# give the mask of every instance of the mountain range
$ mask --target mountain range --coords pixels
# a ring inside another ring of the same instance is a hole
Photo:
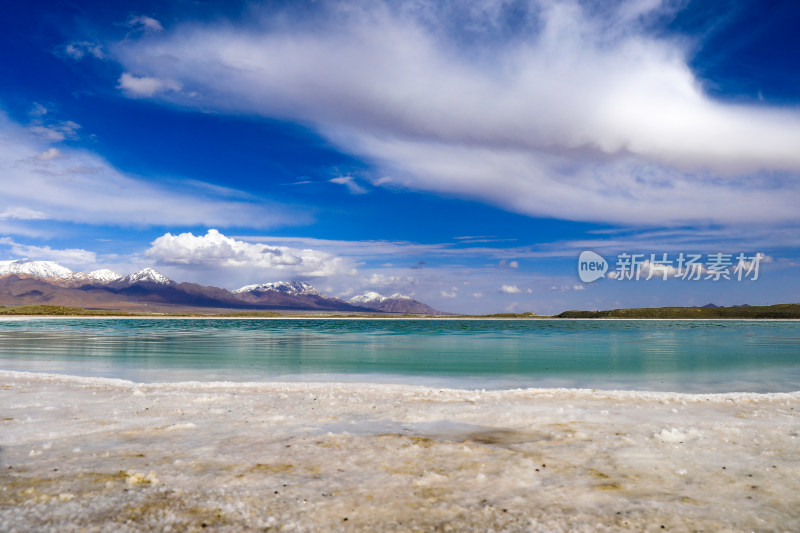
[[[368,292],[362,295],[356,296],[347,301],[352,305],[366,307],[376,310],[389,313],[430,314],[442,314],[442,313],[423,303],[413,299],[411,297],[397,293],[387,297],[383,296],[376,292]]]
[[[105,268],[87,273],[75,272],[52,261],[32,261],[24,260],[0,261],[0,305],[21,305],[44,304],[80,307],[90,309],[105,309],[131,311],[175,312],[200,308],[211,310],[323,311],[330,312],[413,314],[445,314],[400,293],[387,297],[374,292],[354,297],[347,301],[327,295],[303,281],[282,281],[250,285],[232,290],[186,282],[178,283],[152,268],[146,268],[125,277]]]

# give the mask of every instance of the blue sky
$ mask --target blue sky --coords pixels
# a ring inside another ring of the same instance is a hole
[[[370,290],[388,294],[401,291],[443,310],[473,313],[532,311],[540,313],[633,306],[767,304],[800,301],[799,269],[800,169],[800,8],[793,2],[690,2],[643,0],[613,3],[587,1],[417,2],[19,2],[6,6],[0,32],[0,259],[49,259],[81,272],[108,267],[124,274],[151,265],[175,279],[234,288],[250,283],[297,279],[344,298]],[[584,284],[578,277],[577,257],[585,249],[601,254],[613,273],[620,253],[665,254],[674,262],[680,254],[763,254],[757,279],[682,279],[678,269],[664,278],[646,263],[640,281],[608,277]]]

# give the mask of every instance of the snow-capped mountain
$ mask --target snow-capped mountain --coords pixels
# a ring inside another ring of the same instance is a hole
[[[326,295],[311,285],[304,282],[298,281],[285,282],[285,281],[274,282],[249,285],[230,291],[235,294],[252,293],[267,292],[272,291],[290,295],[312,295],[324,297]]]
[[[82,272],[75,272],[68,268],[51,261],[34,261],[26,259],[11,261],[0,261],[0,276],[10,275],[27,276],[65,284],[76,283],[90,283],[94,282],[105,283],[118,279],[120,275],[108,269],[100,269],[86,273]]]
[[[121,275],[109,269],[101,269],[85,273],[77,273],[74,275],[76,278],[103,283],[111,282],[122,277]]]
[[[364,294],[356,296],[348,300],[350,304],[385,312],[396,313],[423,314],[443,314],[429,306],[410,297],[399,293],[395,293],[390,296],[384,296],[376,292],[368,292]]]
[[[142,284],[171,285],[176,283],[153,268],[148,267],[132,274],[120,278],[116,283],[119,284],[127,284],[131,285]]]
[[[51,261],[33,261],[26,259],[11,261],[4,261],[0,262],[0,276],[12,274],[22,275],[47,279],[70,279],[75,273],[71,270],[56,263]]]
[[[243,302],[253,305],[259,305],[264,307],[331,310],[336,311],[363,312],[368,311],[368,308],[349,304],[338,298],[328,296],[308,283],[297,281],[286,282],[279,281],[275,282],[249,285],[234,290],[230,293]]]
[[[108,284],[113,282],[118,285],[131,285],[143,283],[149,283],[163,285],[173,284],[174,282],[159,272],[151,268],[145,268],[133,274],[124,277],[109,269],[99,269],[87,273],[77,272],[52,261],[33,261],[25,259],[10,261],[0,261],[0,276],[15,275],[36,278],[64,285],[73,285],[78,283]]]
[[[397,293],[395,293],[387,297],[375,292],[370,291],[361,295],[356,296],[348,300],[349,303],[357,305],[374,304],[381,304],[389,300],[412,300],[411,297]]]
[[[248,309],[282,311],[317,311],[363,313],[378,311],[394,313],[441,314],[428,306],[399,293],[388,297],[373,292],[352,298],[349,303],[337,298],[328,296],[308,283],[297,281],[282,281],[248,285],[232,291],[216,287],[204,286],[192,283],[177,283],[154,269],[149,267],[124,277],[106,268],[85,273],[77,272],[51,261],[20,260],[0,261],[0,305],[46,304],[105,309],[142,309],[151,311],[159,305],[165,313],[178,308]]]

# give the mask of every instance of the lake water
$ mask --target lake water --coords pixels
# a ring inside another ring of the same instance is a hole
[[[239,319],[135,319],[12,318],[0,320],[0,369],[120,378],[141,382],[207,381],[350,381],[493,389],[525,387],[558,387],[693,392],[783,392],[800,390],[800,322],[784,321],[462,320]]]

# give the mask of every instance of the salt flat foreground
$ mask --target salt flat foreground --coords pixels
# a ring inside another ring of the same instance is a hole
[[[701,395],[570,390],[470,391],[364,384],[196,383],[154,384],[0,371],[0,531],[434,531],[800,531],[800,427],[797,419],[800,393]]]

